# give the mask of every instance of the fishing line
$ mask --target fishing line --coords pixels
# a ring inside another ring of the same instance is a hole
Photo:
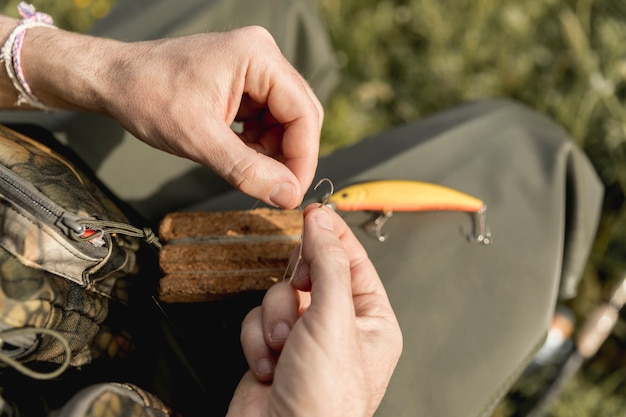
[[[287,281],[291,282],[300,264],[302,258],[302,254],[304,231],[304,220],[303,223],[299,241],[291,256],[283,277],[283,281]],[[317,190],[322,183],[327,182],[330,187],[330,192],[323,197],[319,207],[325,206],[334,193],[334,186],[331,180],[325,177],[317,182],[313,189]],[[302,213],[303,210],[301,204],[299,208]]]

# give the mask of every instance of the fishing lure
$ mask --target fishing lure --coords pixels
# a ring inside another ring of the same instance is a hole
[[[377,218],[365,225],[366,230],[373,232],[379,241],[383,241],[387,238],[382,232],[382,226],[392,217],[393,212],[412,211],[461,211],[471,213],[473,218],[474,226],[473,234],[469,236],[470,240],[484,244],[490,244],[491,236],[485,221],[486,213],[486,207],[482,200],[470,195],[451,188],[431,183],[409,180],[379,180],[354,184],[341,189],[326,199],[330,207],[340,211],[377,211],[381,213]]]

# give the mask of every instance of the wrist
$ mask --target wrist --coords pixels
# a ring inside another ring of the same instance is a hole
[[[67,109],[73,109],[104,113],[101,103],[101,92],[106,90],[106,83],[112,73],[111,56],[116,49],[114,44],[122,44],[118,41],[43,27],[28,29],[22,51],[22,63],[25,76],[34,94],[49,107]]]
[[[2,107],[10,107],[9,103],[13,104],[18,100],[18,92],[14,89],[10,79],[0,64],[0,103],[3,103]],[[17,25],[19,21],[16,19],[4,16],[0,16],[0,45],[7,40],[11,32]]]
[[[38,27],[42,27],[56,29],[53,23],[53,18],[49,15],[42,12],[38,12],[34,6],[22,1],[17,6],[18,11],[22,18],[13,29],[10,33],[0,49],[0,60],[4,65],[6,76],[5,80],[10,80],[17,94],[17,100],[13,105],[18,107],[24,104],[28,107],[38,108],[44,110],[53,110],[42,102],[38,97],[34,95],[30,86],[25,78],[22,63],[22,48],[27,30]],[[2,22],[4,31],[6,30],[7,22]]]

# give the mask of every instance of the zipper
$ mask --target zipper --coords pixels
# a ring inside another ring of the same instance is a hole
[[[102,257],[103,253],[110,244],[110,239],[109,235],[117,233],[141,238],[158,249],[161,245],[157,237],[150,228],[139,228],[123,223],[83,217],[66,210],[42,193],[28,181],[0,163],[0,195],[27,211],[37,219],[48,225],[60,230],[74,246],[88,256]]]
[[[132,262],[127,248],[121,246],[135,244],[131,242],[121,242],[119,236],[139,237],[159,249],[160,245],[157,237],[150,228],[137,228],[126,223],[99,219],[89,212],[82,215],[64,207],[38,189],[32,182],[0,162],[0,204],[11,210],[5,210],[6,218],[0,219],[3,223],[2,228],[8,233],[0,235],[0,246],[17,258],[25,265],[44,270],[109,297],[110,293],[105,284],[103,293],[98,287],[98,283],[107,279],[112,273],[125,270]],[[44,149],[46,155],[62,163],[73,173],[79,182],[78,189],[68,189],[68,193],[78,192],[86,195],[91,193],[81,189],[85,184],[80,174],[70,163],[51,151]],[[41,145],[26,138],[18,137],[14,140],[24,140],[40,150]],[[97,201],[93,201],[96,213],[102,212],[106,218],[106,210],[97,208]],[[32,228],[40,228],[39,234]],[[0,124],[0,135],[3,130]]]
[[[75,214],[67,211],[43,194],[29,182],[5,166],[0,164],[0,194],[5,196],[7,200],[15,202],[22,208],[26,210],[39,220],[43,221],[50,226],[55,226],[61,230],[65,235],[75,241],[73,238],[72,232],[80,236],[88,229],[78,221],[83,219]]]

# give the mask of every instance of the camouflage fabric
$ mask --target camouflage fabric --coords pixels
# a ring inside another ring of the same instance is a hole
[[[107,383],[94,385],[86,388],[77,393],[60,411],[57,417],[120,417],[124,416],[147,417],[167,417],[175,414],[158,398],[152,394],[143,390],[132,384]]]
[[[37,142],[0,125],[0,283],[0,355],[23,363],[30,362],[65,363],[70,350],[69,364],[77,367],[90,362],[93,358],[103,353],[114,356],[130,343],[127,337],[108,334],[101,326],[108,314],[110,299],[127,300],[126,279],[138,274],[136,255],[139,245],[138,238],[125,236],[116,229],[111,233],[102,230],[107,228],[96,225],[127,224],[126,217],[105,194],[70,162]],[[62,218],[70,218],[78,231],[66,228],[56,217],[50,220],[36,203],[33,207],[24,207],[28,199],[41,201],[59,210]],[[56,332],[52,335],[37,329],[49,329]],[[2,367],[7,360],[0,360],[0,375]],[[17,333],[14,329],[31,329]]]

